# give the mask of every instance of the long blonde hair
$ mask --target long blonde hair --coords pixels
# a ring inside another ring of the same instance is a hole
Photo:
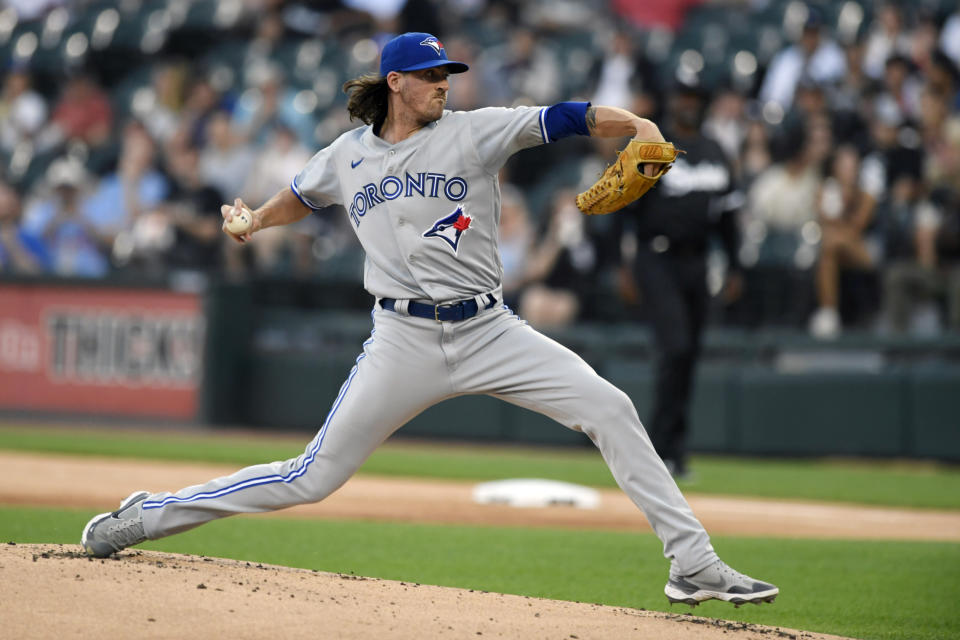
[[[387,115],[389,89],[386,78],[376,74],[365,74],[344,83],[342,89],[348,96],[347,109],[351,120],[358,119],[366,124],[378,127],[382,125]]]

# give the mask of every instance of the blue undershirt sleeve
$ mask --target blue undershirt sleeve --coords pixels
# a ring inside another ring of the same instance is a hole
[[[590,135],[587,127],[585,118],[587,109],[591,104],[587,102],[562,102],[545,109],[543,117],[543,123],[547,142],[555,142],[563,138],[575,135]]]

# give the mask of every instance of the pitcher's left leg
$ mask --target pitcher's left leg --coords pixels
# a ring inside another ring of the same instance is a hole
[[[695,516],[650,442],[628,396],[599,376],[576,354],[532,329],[510,314],[497,312],[475,325],[475,332],[454,376],[454,386],[461,392],[488,393],[551,417],[568,427],[585,432],[598,447],[619,485],[645,514],[664,545],[664,555],[671,560],[670,577],[663,590],[670,601],[695,605],[704,600],[717,599],[731,602],[738,606],[745,602],[772,602],[778,593],[777,587],[735,571],[718,558],[703,527]]]
[[[600,376],[576,354],[505,312],[496,312],[496,317],[484,318],[486,339],[474,339],[476,352],[461,359],[453,381],[458,391],[489,394],[548,416],[568,427],[585,433],[596,444],[618,484],[644,513],[664,546],[664,555],[672,561],[673,569],[681,575],[695,573],[718,559],[708,537],[652,445],[628,396]]]

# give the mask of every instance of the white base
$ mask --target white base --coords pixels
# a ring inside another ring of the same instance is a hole
[[[557,481],[541,479],[509,479],[479,484],[473,489],[473,501],[480,504],[501,504],[515,507],[528,508],[555,506],[571,506],[583,509],[597,509],[600,503],[600,495],[596,490],[579,485]]]

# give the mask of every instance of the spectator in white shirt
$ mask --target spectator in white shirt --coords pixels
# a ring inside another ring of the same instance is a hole
[[[831,39],[823,33],[823,22],[820,14],[815,8],[811,7],[798,42],[780,51],[771,61],[760,91],[760,98],[763,103],[774,102],[786,111],[792,106],[795,89],[802,76],[807,76],[821,86],[825,86],[841,80],[846,72],[846,60],[843,50]]]
[[[14,67],[8,74],[0,91],[0,146],[4,151],[11,152],[20,142],[32,139],[40,130],[47,118],[48,108],[44,98],[31,89],[31,78],[27,69]]]

